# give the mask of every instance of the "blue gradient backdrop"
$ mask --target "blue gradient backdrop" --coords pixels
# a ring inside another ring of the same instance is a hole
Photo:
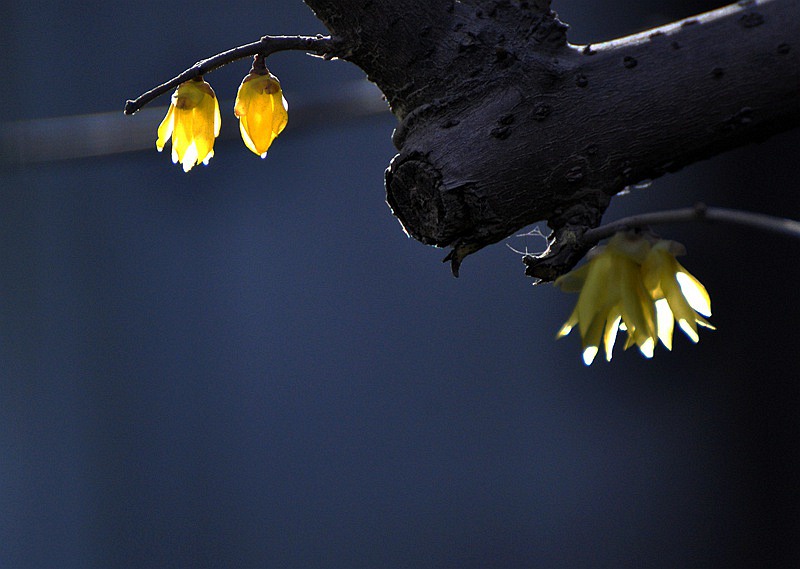
[[[704,332],[697,347],[681,336],[671,354],[659,349],[652,362],[631,351],[586,369],[576,339],[552,340],[575,299],[546,286],[532,289],[517,255],[500,243],[468,259],[458,280],[439,262],[445,253],[407,239],[383,202],[382,173],[392,156],[392,115],[293,130],[292,121],[263,162],[237,142],[220,142],[210,166],[184,174],[156,151],[31,164],[3,160],[0,178],[0,568],[203,567],[268,568],[691,567],[788,566],[800,563],[798,500],[798,243],[730,226],[681,226],[662,230],[688,247],[685,263],[712,291],[717,332]],[[11,121],[109,111],[200,58],[267,34],[324,32],[300,0],[265,2],[28,2],[2,5],[4,52],[0,120]],[[615,202],[608,218],[645,210],[689,205],[697,200],[800,218],[797,132],[696,165]],[[580,43],[605,39],[714,7],[714,2],[584,2],[556,6]],[[270,60],[289,100],[329,93],[364,74],[349,64],[285,53]],[[248,64],[241,62],[208,77],[222,99],[231,99]],[[541,242],[531,237],[508,240],[516,249],[540,249]]]

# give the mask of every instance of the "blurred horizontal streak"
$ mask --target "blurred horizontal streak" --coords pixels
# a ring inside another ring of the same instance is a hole
[[[81,158],[155,149],[156,131],[167,110],[166,106],[145,108],[132,116],[125,116],[121,111],[11,122],[0,124],[0,146],[2,160],[11,163],[33,163]],[[334,94],[323,97],[290,99],[289,104],[290,119],[285,133],[294,133],[307,128],[321,128],[337,122],[388,112],[388,106],[377,87],[366,81],[355,81],[339,86]],[[233,114],[233,101],[220,101],[223,118],[220,140],[239,138],[238,121]]]

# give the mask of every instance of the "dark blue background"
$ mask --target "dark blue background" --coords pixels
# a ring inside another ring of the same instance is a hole
[[[677,337],[673,354],[660,348],[651,362],[630,351],[584,368],[577,338],[552,339],[576,300],[548,286],[532,288],[517,255],[500,243],[468,259],[458,280],[439,262],[445,253],[407,239],[383,202],[382,173],[392,156],[390,114],[293,130],[290,124],[262,162],[237,142],[219,141],[212,164],[186,174],[154,151],[30,164],[5,158],[0,176],[0,567],[336,567],[726,567],[799,563],[798,455],[797,242],[736,227],[680,226],[661,230],[688,246],[684,263],[711,290],[717,332],[702,331],[699,346]],[[12,121],[120,110],[125,101],[199,59],[266,34],[324,32],[300,0],[268,2],[28,2],[3,5],[4,66],[0,120]],[[615,202],[607,218],[702,201],[800,218],[797,132],[693,166]],[[712,2],[583,2],[556,5],[577,42],[603,40],[714,7]],[[269,60],[290,101],[329,94],[364,74],[349,64],[280,53]],[[240,62],[207,77],[222,100],[231,99],[248,64]],[[542,242],[532,237],[507,240],[516,249],[540,250]],[[236,124],[231,109],[223,108],[223,122]]]

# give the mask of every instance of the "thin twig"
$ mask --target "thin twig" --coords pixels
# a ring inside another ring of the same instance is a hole
[[[143,94],[136,99],[126,101],[124,111],[125,115],[132,115],[154,99],[170,91],[186,81],[205,74],[234,61],[258,54],[266,56],[276,52],[292,50],[303,51],[326,57],[332,55],[335,47],[335,41],[329,36],[264,36],[258,41],[237,47],[197,62],[191,67],[172,79]]]
[[[786,235],[800,239],[800,221],[746,211],[715,207],[707,207],[703,204],[698,204],[694,207],[656,212],[632,216],[586,231],[582,239],[585,244],[593,244],[603,239],[610,237],[619,231],[632,228],[660,224],[693,221],[717,221],[747,226]]]

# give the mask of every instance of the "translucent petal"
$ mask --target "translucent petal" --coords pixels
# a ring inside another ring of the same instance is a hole
[[[613,266],[613,261],[607,256],[598,256],[590,262],[591,266],[585,283],[580,294],[577,305],[579,326],[582,338],[586,336],[590,325],[597,313],[603,310],[606,306],[616,304],[616,289],[611,286],[609,273]],[[610,296],[612,300],[609,302]]]
[[[699,316],[696,316],[695,320],[698,325],[702,326],[711,330],[716,330],[716,327],[709,323],[706,319],[701,316],[697,315]]]
[[[213,99],[214,109],[214,138],[218,137],[221,129],[221,116],[219,107],[219,103],[216,97],[214,95]]]
[[[256,154],[260,155],[267,152],[274,138],[272,129],[273,119],[273,101],[270,96],[260,95],[250,103],[250,109],[247,116],[247,127],[248,133],[256,149]]]
[[[674,328],[674,317],[669,307],[669,303],[664,297],[655,302],[656,316],[656,324],[658,336],[663,345],[669,350],[672,350],[672,340]]]
[[[699,313],[705,316],[711,316],[710,298],[705,288],[697,279],[684,270],[677,273],[675,277],[685,298],[690,306]]]
[[[633,263],[628,263],[620,267],[620,278],[624,284],[624,290],[622,296],[622,316],[637,345],[641,347],[646,340],[655,336],[655,317],[653,304],[642,285],[639,267]]]
[[[160,153],[163,149],[167,140],[172,136],[174,115],[174,106],[171,104],[164,119],[163,119],[158,128],[156,146]]]
[[[597,346],[588,346],[583,352],[583,360],[586,366],[591,365],[595,358],[599,350]]]
[[[697,314],[688,303],[675,277],[672,276],[663,280],[661,288],[663,289],[670,308],[676,321],[685,320],[691,323],[692,328],[695,328],[694,324]]]
[[[697,343],[699,340],[699,336],[696,330],[696,326],[684,319],[680,319],[678,322],[680,327],[689,338],[692,342]]]
[[[578,322],[577,315],[577,311],[574,309],[568,320],[560,329],[556,336],[557,339],[564,337],[570,333],[574,326]]]
[[[559,277],[554,281],[554,285],[565,292],[580,292],[586,280],[590,265],[588,263],[583,265],[579,268],[571,271]]]
[[[277,92],[272,94],[273,108],[274,115],[272,129],[275,138],[284,130],[288,122],[288,103],[280,90]]]
[[[174,123],[174,129],[172,138],[173,162],[178,162],[183,163],[186,151],[191,143],[193,135],[192,116],[192,110],[188,109],[176,108]]]
[[[653,250],[647,256],[644,263],[642,264],[641,269],[643,284],[648,291],[654,298],[662,295],[660,290],[661,270],[660,255],[658,255],[657,250]]]
[[[193,167],[199,163],[198,158],[198,152],[196,144],[194,140],[193,140],[186,149],[182,160],[182,164],[184,172],[188,172]]]
[[[626,327],[627,338],[626,336],[626,341],[623,347],[624,350],[627,350],[634,345],[635,345],[634,336],[634,330],[632,329],[627,329]]]
[[[248,77],[245,77],[245,79],[238,89],[234,107],[234,113],[236,117],[240,118],[247,115],[248,108],[251,98],[245,95],[250,88],[246,84]]]
[[[606,354],[606,360],[610,362],[612,358],[613,349],[621,320],[621,315],[617,314],[615,318],[611,314],[607,321],[603,339],[604,341],[604,346]]]
[[[253,142],[249,134],[248,127],[248,120],[246,116],[242,116],[240,119],[240,133],[245,144],[252,152],[258,154],[258,151]]]
[[[649,337],[643,343],[639,345],[640,352],[647,358],[652,358],[654,353],[654,348],[655,342],[653,338]]]
[[[208,96],[192,111],[193,129],[193,141],[195,145],[197,153],[195,163],[207,162],[213,154],[213,147],[215,139],[215,110],[219,107],[216,103],[216,99]]]
[[[586,348],[592,346],[598,347],[601,343],[606,322],[605,313],[596,315],[589,328],[587,333],[583,338],[583,347]]]

